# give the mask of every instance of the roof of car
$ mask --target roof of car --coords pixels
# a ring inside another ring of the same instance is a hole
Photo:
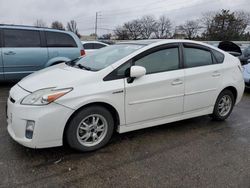
[[[189,40],[181,39],[150,39],[148,40],[137,40],[129,41],[119,42],[119,44],[130,44],[145,45],[149,45],[155,43],[160,43],[164,42],[169,43],[187,42],[201,44],[201,42]]]
[[[65,32],[69,32],[67,31],[61,30],[49,28],[47,27],[40,27],[34,26],[20,25],[4,24],[0,24],[0,28],[4,28],[17,29],[21,29],[36,30],[41,30],[50,31]]]

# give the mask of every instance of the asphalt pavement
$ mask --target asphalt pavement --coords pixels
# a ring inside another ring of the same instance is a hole
[[[12,85],[0,84],[0,187],[109,187],[200,187],[250,187],[250,92],[246,91],[242,101],[235,108],[232,114],[228,120],[224,122],[219,122],[213,121],[207,116],[200,117],[123,134],[115,134],[109,144],[105,147],[97,151],[88,153],[79,153],[67,147],[61,147],[35,150],[26,148],[18,144],[11,139],[6,130],[7,126],[5,112],[5,107],[9,89]]]

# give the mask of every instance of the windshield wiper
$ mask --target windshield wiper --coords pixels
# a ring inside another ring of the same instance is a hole
[[[81,64],[77,64],[76,66],[81,69],[84,69],[90,71],[94,71],[92,68],[85,66]]]
[[[78,57],[78,58],[71,60],[65,62],[66,65],[70,66],[74,66],[79,59],[81,59],[81,57]]]

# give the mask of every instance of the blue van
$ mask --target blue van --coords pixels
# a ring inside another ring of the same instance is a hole
[[[16,81],[21,79],[31,73],[49,66],[74,59],[80,56],[85,54],[83,47],[79,38],[75,34],[71,32],[52,29],[31,27],[27,26],[4,25],[0,25],[0,81]]]

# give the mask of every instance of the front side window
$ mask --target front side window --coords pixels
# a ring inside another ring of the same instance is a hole
[[[178,47],[174,47],[176,48],[170,48],[157,51],[145,56],[142,58],[134,62],[135,65],[141,66],[145,67],[147,75],[148,74],[149,74],[167,71],[175,70],[179,68],[179,52]]]
[[[41,46],[41,42],[40,35],[39,31],[25,30],[9,29],[5,29],[4,32],[4,41],[5,47],[39,47]]]
[[[57,32],[46,32],[47,42],[47,46],[50,47],[77,47],[77,46],[74,40],[69,34]]]
[[[196,48],[186,48],[185,46],[184,50],[184,54],[185,66],[187,68],[203,66],[209,65],[213,64],[212,55],[210,52],[210,51],[205,50]]]

